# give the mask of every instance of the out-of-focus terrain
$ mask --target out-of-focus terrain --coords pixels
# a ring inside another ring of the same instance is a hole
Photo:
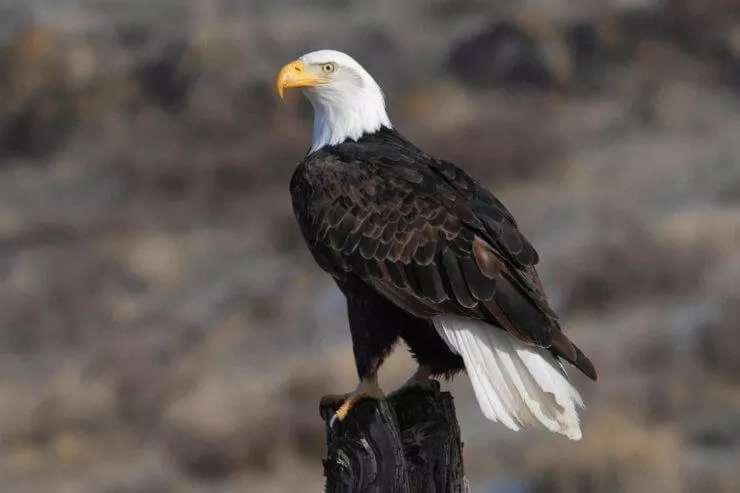
[[[513,433],[482,418],[465,377],[452,383],[465,442],[466,468],[474,492],[686,492],[727,493],[740,491],[740,157],[740,1],[726,0],[484,2],[480,0],[351,1],[7,0],[0,2],[0,478],[3,492],[175,493],[320,491],[324,428],[317,411],[320,394],[353,389],[355,376],[342,297],[313,263],[299,236],[289,204],[288,181],[310,138],[310,107],[294,93],[281,106],[272,89],[278,67],[305,52],[330,46],[354,54],[383,85],[396,128],[428,151],[458,163],[487,185],[507,204],[542,255],[540,273],[568,332],[598,365],[601,379],[594,385],[572,372],[588,404],[582,443],[539,432]],[[401,347],[385,367],[382,384],[390,391],[413,369]]]

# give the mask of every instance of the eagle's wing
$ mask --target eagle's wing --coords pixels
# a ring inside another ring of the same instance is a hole
[[[358,145],[357,152],[322,156],[322,162],[306,168],[305,182],[296,184],[294,199],[303,200],[306,208],[295,207],[305,216],[299,220],[310,248],[320,266],[340,279],[351,271],[397,305],[418,316],[455,315],[486,321],[499,326],[526,343],[548,348],[594,379],[596,375],[592,364],[562,332],[547,302],[534,266],[538,260],[537,252],[518,229],[512,216],[501,203],[456,167],[421,154],[410,155],[402,152],[368,153]]]

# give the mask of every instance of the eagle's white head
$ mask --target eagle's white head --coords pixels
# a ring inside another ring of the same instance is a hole
[[[384,96],[380,87],[370,74],[356,61],[347,54],[333,50],[321,50],[309,53],[286,65],[280,71],[277,78],[277,91],[282,99],[284,89],[300,87],[314,108],[314,122],[312,142],[309,153],[328,145],[335,145],[349,139],[356,140],[365,134],[376,132],[383,126],[392,127],[386,111]]]

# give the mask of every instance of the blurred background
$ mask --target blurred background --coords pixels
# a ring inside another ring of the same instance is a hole
[[[352,54],[381,82],[396,128],[427,151],[460,164],[507,203],[542,256],[540,272],[565,328],[598,366],[601,379],[595,385],[571,371],[588,404],[582,443],[541,432],[511,432],[482,418],[465,377],[452,383],[465,444],[466,470],[474,493],[740,492],[740,12],[738,0],[314,0],[0,0],[0,483],[4,493],[200,493],[321,491],[324,436],[317,403],[322,393],[350,391],[356,382],[343,297],[308,256],[291,211],[287,182],[310,141],[311,109],[296,92],[280,105],[272,87],[281,65],[315,48],[335,48]],[[413,365],[402,346],[385,366],[381,383],[389,392],[411,373]]]

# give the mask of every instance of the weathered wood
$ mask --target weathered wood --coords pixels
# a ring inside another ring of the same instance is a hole
[[[326,479],[326,493],[408,493],[409,489],[400,434],[394,422],[395,417],[388,401],[365,400],[358,403],[343,422],[336,422],[330,427],[331,418],[335,412],[335,407],[321,407],[321,413],[326,423],[327,443],[327,457],[324,461],[324,471]]]
[[[335,423],[333,429],[328,425],[336,408],[327,406],[321,408],[321,413],[326,423],[327,457],[324,461],[327,492],[358,493],[372,492],[407,493],[463,493],[469,491],[464,475],[459,427],[452,397],[448,392],[441,392],[438,381],[430,382],[405,388],[389,396],[387,401],[366,400],[359,403],[342,423]]]
[[[396,423],[401,433],[410,492],[439,493],[463,493],[467,491],[467,484],[464,474],[460,431],[456,416],[453,398],[449,392],[441,392],[439,382],[431,381],[425,385],[418,385],[410,387],[390,396],[390,401],[396,415]]]

